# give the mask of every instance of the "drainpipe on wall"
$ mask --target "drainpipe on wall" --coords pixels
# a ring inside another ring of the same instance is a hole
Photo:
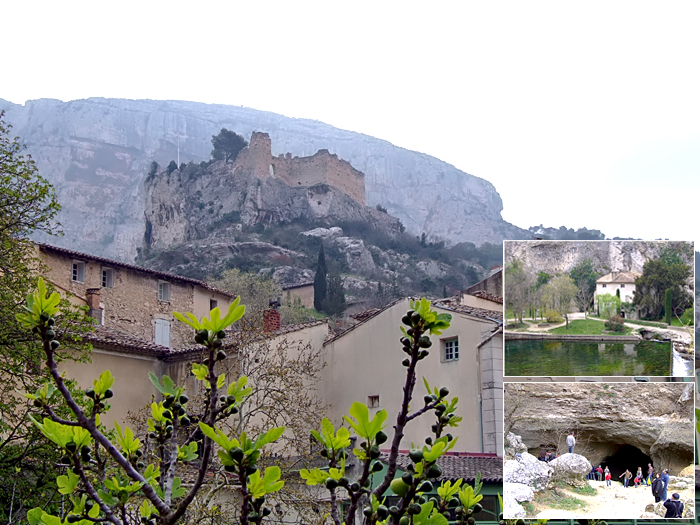
[[[483,421],[482,402],[482,398],[481,394],[478,395],[479,417],[479,430],[480,448],[480,452],[484,453],[484,449],[483,426]]]

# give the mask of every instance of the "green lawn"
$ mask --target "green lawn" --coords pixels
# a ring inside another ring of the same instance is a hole
[[[588,318],[588,330],[586,326],[586,320],[576,320],[569,322],[569,329],[567,330],[565,326],[549,330],[548,332],[559,335],[602,335],[605,328],[605,322],[595,320]],[[624,332],[615,335],[624,335],[629,333],[633,330],[627,326]]]

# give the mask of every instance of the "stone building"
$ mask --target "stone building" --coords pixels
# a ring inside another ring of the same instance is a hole
[[[240,171],[253,174],[260,179],[271,177],[278,178],[290,186],[313,186],[317,184],[328,184],[341,190],[358,203],[365,205],[365,178],[363,173],[357,170],[348,162],[331,153],[326,149],[322,149],[312,156],[308,157],[300,157],[289,154],[273,156],[271,150],[271,139],[267,133],[253,132],[248,147],[242,150],[232,166],[234,175]]]
[[[213,287],[204,282],[164,272],[155,271],[134,265],[44,244],[37,244],[38,256],[45,268],[44,278],[78,304],[86,304],[90,309],[91,315],[97,319],[99,325],[118,330],[146,343],[150,343],[177,350],[190,343],[192,329],[181,323],[176,323],[172,312],[193,312],[199,319],[216,306],[226,312],[235,295]]]

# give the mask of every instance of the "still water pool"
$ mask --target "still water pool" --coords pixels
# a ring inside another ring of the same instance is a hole
[[[505,375],[511,376],[671,376],[671,342],[664,343],[643,341],[634,343],[586,342],[547,340],[505,340]]]

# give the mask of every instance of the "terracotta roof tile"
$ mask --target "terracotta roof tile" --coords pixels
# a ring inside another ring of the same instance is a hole
[[[433,302],[434,306],[459,313],[461,313],[496,322],[503,322],[503,313],[464,305],[461,305],[459,301],[459,296],[457,296]]]
[[[173,352],[167,347],[144,341],[133,336],[112,328],[103,326],[97,326],[94,331],[84,335],[83,338],[97,348],[125,353],[131,353],[151,356],[156,358],[165,357]]]
[[[636,272],[629,271],[627,272],[612,272],[605,275],[597,279],[595,283],[634,283],[636,279],[642,275]]]
[[[499,304],[503,304],[503,298],[489,293],[485,291],[481,290],[470,294],[476,297],[494,302]]]
[[[502,483],[503,479],[503,459],[495,455],[490,454],[448,453],[438,459],[438,465],[442,471],[442,475],[441,479],[453,480],[461,478],[469,482],[473,482],[476,477],[477,473],[481,472],[481,480],[490,483]],[[399,454],[397,461],[398,468],[405,471],[410,463],[412,464],[408,454]],[[388,454],[383,454],[380,458],[385,464],[388,458]]]

